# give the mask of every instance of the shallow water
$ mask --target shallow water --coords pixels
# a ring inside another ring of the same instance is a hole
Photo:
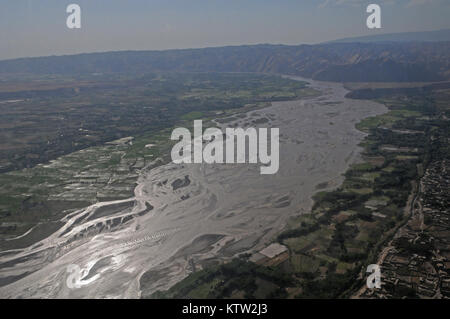
[[[312,87],[323,92],[322,96],[305,100],[273,103],[269,108],[248,112],[247,117],[237,120],[237,125],[251,124],[255,119],[266,118],[270,120],[259,127],[276,127],[280,129],[280,169],[275,175],[260,175],[260,164],[169,164],[144,171],[139,178],[134,197],[128,200],[95,204],[64,219],[66,225],[48,238],[27,249],[0,257],[3,267],[0,271],[0,279],[14,282],[0,288],[0,297],[116,298],[139,297],[143,288],[146,295],[159,289],[166,289],[202,265],[203,261],[218,258],[230,258],[239,253],[255,251],[262,248],[280,232],[290,217],[307,212],[312,206],[311,196],[317,191],[317,184],[327,183],[329,189],[338,186],[343,180],[342,173],[360,157],[358,144],[364,137],[363,133],[355,129],[355,124],[363,118],[383,113],[387,110],[383,105],[369,101],[345,99],[346,91],[341,84],[320,82],[307,80]],[[67,284],[68,277],[67,266],[77,264],[84,273],[74,277],[80,288],[70,289]],[[171,184],[178,179],[184,180],[188,175],[189,185],[174,189]],[[144,288],[139,285],[140,278],[147,271]],[[13,277],[31,273],[20,279]],[[96,229],[103,230],[94,236]]]

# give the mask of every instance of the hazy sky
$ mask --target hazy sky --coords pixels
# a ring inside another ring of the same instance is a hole
[[[97,51],[184,48],[263,43],[288,44],[316,43],[344,37],[384,33],[433,30],[450,28],[450,0],[271,0],[68,0],[0,0],[0,59],[32,56],[55,55]],[[368,30],[365,23],[367,17],[366,8],[369,3],[378,3],[382,9],[382,30]],[[66,7],[72,3],[80,4],[82,11],[82,29],[71,30],[66,27]]]

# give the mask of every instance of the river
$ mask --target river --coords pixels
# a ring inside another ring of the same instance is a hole
[[[95,204],[64,218],[65,226],[47,238],[24,250],[12,251],[0,257],[3,266],[0,277],[14,278],[12,283],[0,288],[0,298],[138,298],[144,289],[146,295],[159,289],[167,289],[210,260],[230,258],[244,252],[251,253],[263,248],[281,232],[291,217],[309,212],[312,205],[311,197],[317,190],[319,184],[329,189],[339,186],[343,179],[342,175],[351,164],[359,160],[361,150],[358,146],[365,134],[355,129],[355,124],[364,118],[387,112],[386,106],[371,101],[346,99],[343,84],[307,80],[311,87],[322,92],[321,96],[297,101],[275,102],[269,107],[251,112],[226,125],[280,128],[280,164],[278,173],[271,175],[260,175],[260,164],[169,164],[150,169],[144,169],[138,180],[134,197],[126,200]],[[140,278],[146,272],[144,287],[140,285]],[[172,183],[177,180],[180,187],[173,187]]]

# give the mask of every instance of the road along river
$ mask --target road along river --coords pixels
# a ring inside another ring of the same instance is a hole
[[[0,253],[0,280],[6,280],[10,283],[0,288],[0,297],[20,298],[135,298],[168,288],[211,259],[230,258],[244,252],[253,252],[266,246],[283,228],[290,217],[307,212],[312,206],[311,196],[316,192],[318,184],[328,183],[328,188],[337,187],[343,180],[342,173],[359,158],[359,143],[365,135],[354,127],[363,118],[384,113],[388,110],[383,105],[369,101],[345,99],[346,91],[341,84],[307,80],[312,88],[319,90],[324,94],[319,97],[294,101],[272,103],[270,107],[251,112],[221,126],[280,128],[280,164],[278,173],[271,175],[260,175],[260,164],[169,164],[142,171],[134,197],[126,200],[98,203],[63,218],[65,226],[47,238],[28,248]],[[139,281],[145,272],[145,281],[142,286]]]

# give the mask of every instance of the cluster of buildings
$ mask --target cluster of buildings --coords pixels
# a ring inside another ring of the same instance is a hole
[[[360,297],[367,298],[450,298],[450,161],[446,159],[431,163],[420,182],[417,195],[412,202],[411,211],[411,216],[407,223],[399,229],[389,246],[384,250],[380,259],[382,285],[380,289],[366,289]]]

